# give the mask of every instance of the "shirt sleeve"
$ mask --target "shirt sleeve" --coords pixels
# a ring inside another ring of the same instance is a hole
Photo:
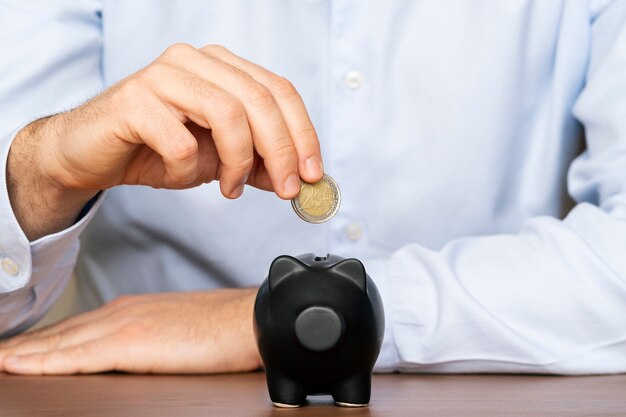
[[[563,221],[548,216],[529,219],[519,234],[464,238],[451,241],[439,251],[432,251],[418,245],[408,245],[394,252],[390,259],[372,261],[368,271],[381,289],[386,311],[386,336],[376,369],[380,371],[425,372],[507,372],[573,374],[618,373],[626,371],[626,1],[596,2],[602,10],[591,18],[590,51],[586,84],[573,109],[574,115],[584,125],[587,148],[573,163],[568,174],[568,189],[577,204]]]
[[[78,235],[91,218],[102,200],[101,196],[82,219],[67,230],[29,242],[16,220],[7,192],[6,165],[11,142],[19,129],[30,121],[74,107],[100,91],[102,87],[101,64],[102,47],[99,2],[94,0],[19,1],[0,0],[0,48],[3,54],[0,64],[0,174],[0,337],[9,336],[25,329],[39,320],[57,299],[71,274],[78,251]]]

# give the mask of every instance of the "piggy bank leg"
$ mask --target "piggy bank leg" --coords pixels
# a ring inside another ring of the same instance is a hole
[[[305,403],[306,397],[306,391],[300,384],[276,373],[267,372],[266,374],[269,394],[274,405],[278,407],[298,407]]]
[[[332,392],[333,398],[337,405],[345,407],[364,407],[369,404],[371,391],[371,373],[366,373],[364,374],[358,374],[343,381],[335,386]]]

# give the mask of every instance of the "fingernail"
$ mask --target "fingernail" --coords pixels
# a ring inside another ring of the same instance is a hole
[[[316,156],[312,156],[305,161],[305,165],[309,175],[316,178],[321,178],[323,174],[323,164],[321,158]]]
[[[287,196],[294,196],[298,194],[300,190],[300,180],[297,174],[292,174],[286,179],[284,187],[284,194]]]
[[[243,194],[244,190],[244,184],[242,184],[237,187],[237,188],[234,189],[232,195],[231,193],[232,198],[237,198],[241,196]]]

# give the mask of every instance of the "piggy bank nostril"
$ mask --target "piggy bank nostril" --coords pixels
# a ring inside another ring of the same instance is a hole
[[[343,327],[340,318],[334,310],[328,307],[320,306],[316,306],[308,308],[299,314],[295,322],[295,330],[297,338],[304,347],[314,351],[324,351],[333,347],[338,341],[342,333]]]

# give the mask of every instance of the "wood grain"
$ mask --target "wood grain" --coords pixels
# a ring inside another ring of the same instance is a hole
[[[277,409],[271,405],[266,391],[264,375],[260,373],[207,376],[173,376],[109,374],[61,377],[35,377],[13,376],[0,373],[0,416],[22,417],[55,416],[70,417],[131,416],[135,417],[194,416],[244,417],[251,416],[273,417],[306,416],[394,417],[437,416],[626,416],[626,376],[569,377],[470,375],[375,375],[371,406],[363,409],[347,409],[336,407],[329,397],[314,397],[307,406],[299,409]]]

